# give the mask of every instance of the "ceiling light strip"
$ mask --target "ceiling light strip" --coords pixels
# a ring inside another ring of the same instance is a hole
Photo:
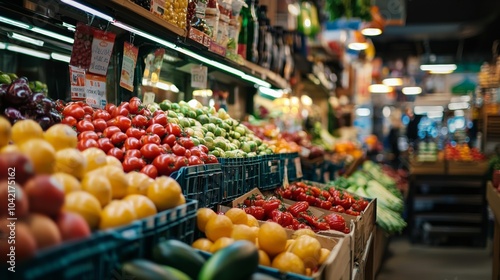
[[[22,47],[20,46],[7,44],[6,49],[10,51],[16,52],[27,55],[44,59],[50,59],[51,57],[49,53],[42,52],[28,48]]]
[[[13,32],[14,33],[9,33],[8,36],[9,38],[25,42],[25,43],[29,43],[38,46],[42,46],[44,45],[44,41],[36,39]]]
[[[96,16],[110,22],[114,21],[114,19],[110,16],[103,13],[99,11],[94,9],[75,1],[71,0],[61,0],[61,2],[62,2],[69,5],[86,12]]]

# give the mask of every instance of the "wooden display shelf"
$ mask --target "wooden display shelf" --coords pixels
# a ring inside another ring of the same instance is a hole
[[[493,212],[495,218],[494,227],[493,253],[492,262],[493,260],[493,267],[492,265],[493,270],[492,279],[500,279],[500,195],[498,191],[494,188],[492,183],[488,181],[487,188],[487,199],[490,207]]]
[[[446,162],[444,161],[439,161],[439,160],[434,162],[428,161],[430,162],[421,162],[413,159],[411,160],[410,161],[410,166],[409,170],[411,175],[437,175],[446,174]]]
[[[488,162],[486,161],[479,162],[475,161],[448,161],[448,174],[453,175],[467,175],[480,176],[485,174],[488,170]]]

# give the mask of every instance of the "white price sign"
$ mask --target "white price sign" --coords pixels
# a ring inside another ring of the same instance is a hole
[[[205,66],[193,66],[191,69],[191,87],[196,88],[207,88],[207,67]]]
[[[87,74],[86,76],[85,87],[86,103],[94,108],[103,109],[106,104],[106,76],[100,76]]]

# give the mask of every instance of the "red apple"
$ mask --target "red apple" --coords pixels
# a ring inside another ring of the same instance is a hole
[[[85,219],[80,215],[76,213],[68,212],[63,212],[56,218],[56,223],[58,227],[62,237],[63,241],[70,240],[75,240],[85,238],[90,236],[91,232],[89,227]]]
[[[54,221],[47,216],[40,214],[33,213],[29,215],[27,220],[28,226],[35,239],[38,249],[46,248],[60,244],[62,242],[62,238],[58,228]]]
[[[56,217],[59,213],[64,203],[65,194],[63,186],[55,179],[49,175],[37,175],[26,183],[25,188],[24,188],[29,200],[29,205],[30,211],[47,215],[51,217]]]
[[[4,180],[0,182],[0,200],[4,206],[0,208],[0,217],[4,216],[8,217],[12,217],[21,218],[28,214],[28,204],[29,206],[28,198],[25,192],[19,184],[15,184],[12,180],[10,181]]]
[[[28,157],[22,153],[18,152],[8,152],[10,153],[0,154],[0,180],[13,180],[18,184],[22,185],[34,175],[34,168],[32,163]]]

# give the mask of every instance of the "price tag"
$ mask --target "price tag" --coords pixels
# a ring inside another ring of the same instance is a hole
[[[300,178],[304,176],[303,175],[301,167],[301,161],[299,157],[298,157],[294,159],[294,162],[296,170],[296,178]]]
[[[120,82],[120,86],[130,91],[134,90],[133,84],[135,68],[137,60],[138,53],[138,49],[132,43],[124,42],[124,51],[123,55]]]
[[[152,92],[146,92],[144,95],[143,99],[143,103],[144,105],[153,104],[155,100],[156,95]]]
[[[106,104],[106,76],[100,76],[96,75],[86,74],[85,90],[86,100],[87,104],[94,108],[103,109]]]
[[[163,16],[165,12],[165,0],[152,0],[151,3],[151,12],[156,15],[159,16]]]
[[[310,154],[310,150],[304,147],[302,147],[300,153],[302,157],[307,158],[308,158]]]
[[[77,67],[73,66],[69,66],[70,79],[71,91],[71,100],[74,101],[84,101],[85,99],[85,70],[82,68]]]
[[[106,75],[110,60],[113,48],[116,35],[113,33],[100,30],[94,30],[94,37],[92,43],[92,50],[91,61],[89,69],[89,72],[100,75]]]
[[[191,69],[191,87],[196,88],[207,88],[207,67],[205,66],[193,66]]]

